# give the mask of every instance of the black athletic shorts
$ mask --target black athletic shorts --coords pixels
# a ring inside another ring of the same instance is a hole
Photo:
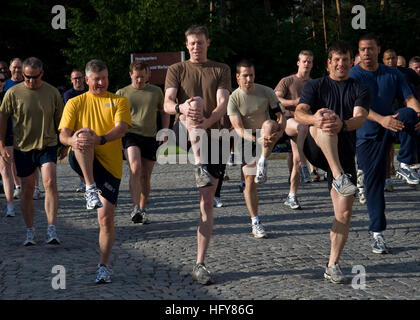
[[[95,157],[93,164],[93,174],[94,178],[97,188],[101,190],[101,195],[110,202],[115,205],[116,205],[118,199],[119,189],[120,184],[121,180],[116,178],[104,168],[100,162]],[[74,154],[73,150],[71,150],[68,155],[69,163],[71,167],[78,175],[84,177],[81,169]]]
[[[46,163],[51,162],[57,163],[57,146],[50,146],[52,147],[47,147],[41,150],[31,150],[27,152],[21,151],[14,148],[14,159],[16,167],[18,177],[27,177],[34,173],[36,169]]]
[[[13,124],[12,119],[10,116],[7,121],[6,135],[5,138],[5,146],[13,146]]]
[[[132,133],[127,133],[122,139],[123,147],[126,149],[131,146],[135,146],[139,148],[141,153],[141,157],[148,159],[152,161],[156,161],[156,153],[159,147],[159,143],[155,137],[147,137],[140,135]]]
[[[332,187],[332,181],[333,179],[331,170],[327,161],[322,151],[316,143],[310,133],[309,131],[304,143],[304,153],[308,161],[314,166],[322,169],[327,172],[328,188],[330,191]],[[342,167],[345,173],[351,175],[350,179],[355,186],[357,183],[357,177],[355,161],[355,147],[353,146],[345,145],[340,138],[340,133],[338,139],[338,149],[339,159]]]
[[[208,171],[214,178],[219,179],[222,175],[222,164],[226,164],[229,158],[229,153],[225,153],[226,160],[223,158],[222,147],[222,140],[220,137],[219,141],[213,141],[210,137],[208,140],[208,164],[203,164],[207,169]],[[187,135],[187,130],[179,119],[174,125],[172,129],[175,133],[176,142],[176,146],[180,146],[188,149],[184,151],[190,150],[191,144],[189,140],[187,141],[186,146],[184,140],[182,145],[181,143],[180,139],[186,139]],[[212,151],[212,145],[214,149],[216,145],[218,149],[219,159],[211,159]]]

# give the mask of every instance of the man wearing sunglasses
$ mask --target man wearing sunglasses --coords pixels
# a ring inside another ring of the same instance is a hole
[[[46,240],[48,244],[60,244],[59,240],[56,234],[55,226],[58,207],[58,194],[56,180],[57,145],[58,143],[57,130],[64,106],[60,93],[57,89],[42,80],[44,72],[42,63],[38,58],[32,57],[23,61],[23,68],[24,82],[14,86],[7,91],[0,107],[0,151],[3,158],[6,162],[11,162],[11,156],[5,146],[5,135],[8,117],[13,118],[14,146],[14,157],[18,176],[21,178],[22,184],[21,206],[27,230],[27,235],[23,245],[27,246],[36,244],[35,240],[33,195],[35,187],[35,172],[40,166],[45,192],[45,208],[48,224]]]

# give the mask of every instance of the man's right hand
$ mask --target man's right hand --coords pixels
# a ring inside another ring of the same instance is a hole
[[[394,132],[396,132],[400,131],[404,129],[404,124],[402,121],[395,119],[397,118],[399,114],[398,113],[394,115],[385,116],[381,118],[380,124],[385,128],[390,130]]]
[[[202,121],[202,116],[201,109],[194,105],[191,105],[191,102],[194,101],[194,98],[187,99],[184,103],[179,105],[179,106],[181,113],[185,115],[185,116],[193,121],[198,123]]]
[[[74,133],[72,137],[72,141],[71,145],[73,149],[76,149],[82,152],[85,152],[91,149],[95,146],[95,143],[97,136],[95,132],[89,128],[83,128],[78,130]]]
[[[7,150],[7,148],[5,147],[0,147],[0,152],[1,156],[6,163],[9,164],[11,163],[11,156]]]

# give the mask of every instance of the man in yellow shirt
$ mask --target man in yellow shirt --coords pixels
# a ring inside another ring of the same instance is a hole
[[[21,178],[22,184],[21,207],[27,229],[27,236],[23,245],[27,246],[36,244],[35,240],[33,193],[34,195],[36,171],[40,166],[45,190],[45,209],[48,221],[47,238],[47,244],[60,244],[59,240],[56,234],[55,226],[58,207],[58,193],[56,179],[57,143],[57,128],[63,109],[63,102],[58,90],[41,79],[44,73],[42,63],[38,58],[32,57],[23,61],[23,70],[24,82],[15,85],[7,91],[0,108],[0,151],[4,161],[10,163],[12,158],[5,146],[5,135],[8,117],[13,118],[13,138],[14,156],[17,172],[17,176]]]
[[[128,100],[124,97],[119,96],[107,91],[109,83],[108,78],[108,70],[104,62],[97,60],[92,60],[87,63],[85,80],[89,88],[89,91],[68,101],[65,107],[59,127],[60,133],[60,141],[65,145],[71,146],[72,149],[69,154],[69,162],[71,166],[79,175],[83,175],[86,182],[86,196],[88,210],[98,209],[100,258],[97,273],[96,283],[111,283],[111,269],[107,266],[115,237],[114,222],[114,215],[122,173],[122,146],[121,139],[131,125],[131,118]]]
[[[150,192],[150,181],[153,168],[156,161],[156,154],[158,147],[158,142],[156,141],[157,127],[157,116],[160,112],[161,122],[163,128],[168,128],[170,117],[163,109],[163,105],[164,97],[161,89],[154,85],[148,83],[150,76],[150,68],[145,62],[135,61],[130,66],[130,70],[129,74],[132,81],[131,84],[117,91],[116,94],[127,97],[130,103],[131,117],[133,126],[123,138],[123,146],[127,153],[127,158],[130,168],[130,175],[129,184],[133,205],[133,209],[131,213],[131,218],[134,223],[148,224],[150,221],[146,214],[146,208],[147,202]]]

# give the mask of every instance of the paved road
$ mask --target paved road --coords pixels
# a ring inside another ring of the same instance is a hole
[[[127,181],[128,174],[126,165],[115,219],[116,239],[110,263],[114,271],[113,284],[99,286],[94,283],[98,252],[98,226],[95,213],[86,212],[84,199],[73,191],[79,180],[66,163],[58,164],[60,204],[57,228],[62,244],[58,246],[49,246],[44,243],[46,221],[42,200],[36,201],[36,246],[24,247],[25,227],[19,208],[15,218],[4,218],[4,195],[1,200],[0,234],[1,238],[0,259],[0,299],[77,299],[88,300],[92,299],[211,300],[229,300],[252,299],[260,300],[285,299],[420,299],[420,191],[413,190],[400,181],[396,181],[396,192],[386,194],[388,226],[385,236],[392,250],[391,255],[378,255],[371,252],[371,239],[367,231],[368,222],[366,206],[355,203],[350,235],[342,257],[341,266],[346,275],[360,276],[360,267],[366,270],[366,286],[355,280],[356,285],[333,285],[322,278],[329,251],[329,231],[332,221],[332,210],[325,182],[307,184],[300,191],[299,197],[303,210],[293,211],[282,204],[288,191],[286,159],[269,161],[269,181],[260,188],[260,216],[270,237],[266,239],[254,239],[250,233],[250,221],[242,194],[238,192],[239,167],[228,167],[229,180],[222,188],[222,197],[226,207],[215,210],[215,228],[206,263],[215,276],[216,284],[204,287],[193,282],[190,276],[196,253],[196,227],[199,211],[197,190],[193,187],[192,165],[156,165],[153,175],[149,213],[153,223],[144,226],[133,224],[128,216],[131,208]],[[54,290],[52,283],[59,283],[55,277],[64,273],[51,273],[55,265],[63,266],[65,271],[65,289]]]

